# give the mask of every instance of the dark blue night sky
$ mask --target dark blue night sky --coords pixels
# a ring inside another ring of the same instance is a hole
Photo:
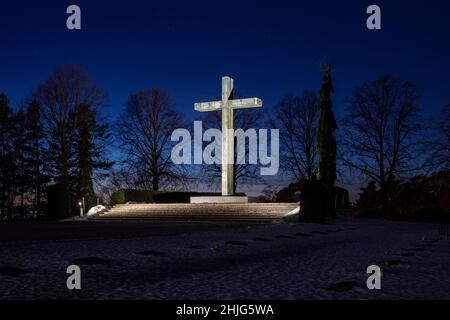
[[[390,73],[414,82],[423,89],[422,107],[434,115],[442,105],[450,102],[449,78],[450,70],[450,22],[449,15],[450,3],[446,1],[306,1],[281,2],[243,1],[226,3],[217,1],[200,2],[194,1],[127,1],[2,1],[0,8],[0,90],[8,95],[13,105],[17,105],[58,66],[75,63],[85,67],[94,81],[105,89],[108,95],[109,107],[105,112],[113,117],[119,113],[131,92],[151,87],[161,87],[170,93],[177,108],[193,117],[193,102],[216,98],[220,89],[220,77],[225,74],[234,77],[236,89],[245,95],[262,97],[265,107],[270,107],[286,94],[319,89],[321,76],[317,67],[320,62],[331,61],[335,67],[334,78],[336,90],[335,102],[337,118],[341,115],[344,106],[342,99],[352,93],[355,86],[384,73]],[[382,30],[370,31],[365,27],[366,7],[371,4],[378,4],[382,10]],[[71,4],[80,5],[82,12],[82,31],[70,31],[66,29],[66,7]]]
[[[104,88],[108,96],[108,106],[103,112],[112,120],[119,115],[131,93],[152,87],[159,87],[169,92],[177,109],[183,112],[191,120],[200,116],[193,110],[194,102],[216,99],[220,94],[220,79],[224,74],[235,78],[235,89],[245,96],[257,96],[263,99],[266,115],[270,115],[270,108],[286,94],[320,89],[321,75],[317,66],[322,62],[334,63],[335,112],[338,119],[342,117],[345,107],[344,98],[352,94],[356,86],[389,72],[405,80],[410,80],[423,89],[422,109],[427,117],[439,118],[439,109],[450,102],[450,34],[450,1],[298,1],[287,2],[239,1],[122,1],[41,1],[2,1],[0,9],[0,92],[6,93],[16,108],[58,66],[76,64],[84,66],[94,82]],[[66,8],[71,4],[80,5],[82,12],[82,31],[69,31],[66,27]],[[366,8],[372,4],[380,5],[382,12],[382,30],[370,31],[366,28]]]

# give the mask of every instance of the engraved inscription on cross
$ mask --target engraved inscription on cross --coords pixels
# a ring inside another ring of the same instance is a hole
[[[227,76],[222,77],[222,100],[202,103],[194,103],[195,110],[201,112],[222,110],[222,192],[222,196],[232,196],[234,192],[233,188],[234,182],[234,139],[233,116],[233,110],[236,109],[262,107],[262,100],[258,98],[233,99],[233,79]]]

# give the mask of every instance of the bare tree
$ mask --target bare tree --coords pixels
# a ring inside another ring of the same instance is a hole
[[[87,73],[82,67],[75,65],[70,65],[58,69],[50,75],[46,81],[38,87],[34,95],[35,100],[39,102],[41,106],[41,113],[44,130],[50,146],[52,168],[57,181],[69,187],[71,179],[73,163],[76,116],[76,109],[79,105],[84,104],[89,105],[94,111],[104,106],[106,97],[103,91],[97,86],[92,83]]]
[[[275,107],[274,118],[270,120],[270,125],[274,128],[280,129],[280,141],[282,145],[281,155],[282,159],[280,162],[284,171],[289,173],[298,181],[311,179],[315,174],[317,166],[317,162],[315,149],[316,133],[316,128],[319,112],[319,100],[316,93],[312,92],[306,92],[301,96],[287,96],[280,101]]]
[[[441,120],[438,122],[436,136],[431,141],[427,141],[425,146],[426,150],[431,150],[430,156],[428,162],[433,169],[437,169],[450,170],[450,103],[442,108]]]
[[[377,183],[380,189],[384,214],[389,214],[389,192],[396,178],[410,175],[414,172],[423,168],[418,156],[418,143],[419,135],[423,129],[419,116],[419,110],[417,103],[420,98],[419,91],[411,82],[403,82],[390,75],[384,75],[371,82],[356,88],[354,96],[348,99],[348,113],[343,122],[343,144],[342,161],[352,169],[356,170]]]
[[[163,185],[172,187],[184,182],[185,178],[182,166],[173,164],[171,160],[171,135],[174,129],[182,127],[181,115],[174,108],[167,93],[157,88],[152,88],[131,95],[125,109],[118,122],[118,133],[122,149],[125,153],[124,165],[131,178],[131,184],[149,190],[158,190]]]

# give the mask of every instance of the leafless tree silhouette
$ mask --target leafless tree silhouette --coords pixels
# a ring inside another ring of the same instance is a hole
[[[417,104],[420,97],[418,88],[410,82],[402,82],[398,79],[390,75],[384,75],[371,82],[356,88],[354,95],[347,99],[348,106],[347,115],[344,119],[341,128],[343,132],[341,159],[350,169],[355,169],[377,183],[381,192],[383,210],[387,215],[389,211],[389,191],[396,178],[411,175],[419,170],[423,169],[423,164],[419,158],[419,147],[420,135],[424,129],[419,116],[419,109]]]
[[[436,136],[425,143],[424,147],[425,151],[427,150],[431,150],[430,156],[428,160],[429,165],[433,170],[437,170],[441,169],[446,170],[450,170],[450,103],[442,108],[441,117],[437,124]]]
[[[52,151],[52,160],[54,174],[60,182],[66,185],[70,184],[71,169],[73,166],[73,147],[75,136],[75,125],[76,109],[79,105],[84,104],[89,105],[93,110],[97,110],[105,105],[106,95],[100,88],[92,83],[87,73],[82,67],[75,65],[70,65],[58,69],[50,75],[46,81],[37,88],[34,97],[41,105],[42,120],[45,132]]]
[[[152,88],[131,95],[125,109],[118,122],[118,134],[121,144],[121,148],[125,154],[124,166],[127,170],[128,178],[127,184],[149,190],[159,190],[161,186],[168,187],[177,187],[185,181],[186,177],[181,166],[173,164],[170,157],[172,144],[170,138],[173,131],[177,128],[183,127],[181,116],[174,108],[167,93],[157,88]]]
[[[301,96],[287,96],[274,107],[274,116],[269,122],[272,127],[280,129],[281,155],[282,159],[280,161],[283,170],[291,174],[298,181],[311,179],[315,174],[317,165],[315,148],[316,134],[316,129],[319,112],[319,100],[317,95],[313,92],[306,92]]]

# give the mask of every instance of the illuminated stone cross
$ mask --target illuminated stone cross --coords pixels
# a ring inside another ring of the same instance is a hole
[[[201,112],[222,110],[222,144],[221,148],[222,152],[222,196],[232,196],[234,192],[233,190],[234,180],[234,139],[233,116],[233,109],[253,108],[262,106],[262,100],[258,98],[233,99],[233,79],[227,76],[224,77],[222,77],[222,100],[202,103],[195,103],[195,110]]]

